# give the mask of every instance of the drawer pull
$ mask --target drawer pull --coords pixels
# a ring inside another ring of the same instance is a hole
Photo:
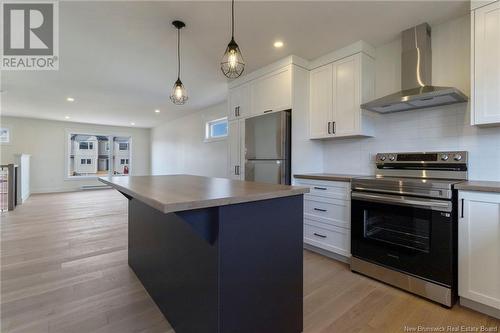
[[[315,211],[326,212],[328,211],[326,209],[314,208]]]
[[[318,237],[324,238],[328,238],[326,237],[328,236],[324,235],[318,233],[314,233],[312,234]]]
[[[319,190],[327,190],[327,188],[323,187],[318,187],[317,186],[313,187],[314,189]]]

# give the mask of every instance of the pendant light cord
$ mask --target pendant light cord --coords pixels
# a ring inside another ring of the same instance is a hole
[[[178,79],[180,79],[180,30],[178,27],[178,48],[177,52],[178,58]]]
[[[234,0],[232,0],[232,18],[231,22],[232,26],[232,39],[234,39]]]

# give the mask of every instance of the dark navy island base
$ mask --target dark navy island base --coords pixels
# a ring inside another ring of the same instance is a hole
[[[177,333],[298,333],[303,331],[303,220],[303,194],[250,202],[190,210],[173,213],[164,213],[124,193],[129,200],[129,264],[148,292]]]

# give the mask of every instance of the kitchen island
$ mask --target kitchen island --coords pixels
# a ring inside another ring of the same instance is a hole
[[[308,192],[306,188],[186,175],[100,177],[100,181],[113,187],[129,199],[128,263],[177,333],[279,332],[296,333],[302,332],[303,244],[303,193]]]

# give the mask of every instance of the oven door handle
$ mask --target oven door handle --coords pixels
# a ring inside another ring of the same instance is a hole
[[[382,194],[368,193],[352,192],[352,199],[356,199],[366,201],[380,203],[394,204],[399,205],[420,208],[427,208],[433,210],[449,212],[453,211],[452,210],[452,201],[431,200],[422,198],[413,198],[402,196],[386,195]]]

